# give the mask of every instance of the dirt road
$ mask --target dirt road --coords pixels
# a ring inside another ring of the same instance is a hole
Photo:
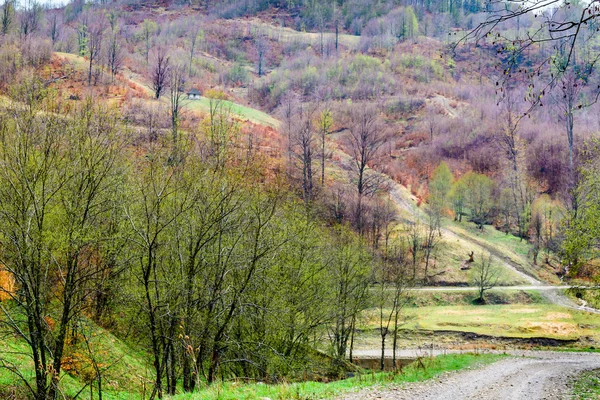
[[[492,290],[503,291],[525,291],[529,290],[540,291],[565,290],[573,288],[590,289],[600,289],[597,287],[587,287],[564,285],[543,285],[528,285],[506,286],[495,286]],[[407,291],[420,292],[454,292],[477,291],[480,289],[474,286],[424,286],[422,287],[407,288]]]
[[[523,351],[512,353],[516,356],[479,369],[446,374],[434,379],[421,383],[383,389],[379,388],[368,389],[355,393],[345,395],[339,399],[349,400],[370,399],[395,400],[423,399],[436,400],[455,400],[472,399],[501,400],[520,399],[533,400],[550,399],[554,400],[570,398],[569,380],[582,371],[600,368],[600,354],[588,353],[544,352]]]
[[[512,353],[516,357],[500,361],[485,367],[478,369],[446,374],[429,381],[384,389],[378,388],[366,389],[359,392],[348,394],[338,399],[350,400],[369,399],[396,400],[422,399],[437,400],[464,400],[469,399],[504,400],[517,399],[535,400],[550,399],[554,400],[570,398],[569,382],[572,377],[583,371],[600,368],[600,354],[588,353],[576,353],[521,351]]]

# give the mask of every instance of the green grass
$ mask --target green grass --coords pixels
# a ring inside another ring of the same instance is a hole
[[[583,399],[600,399],[600,370],[595,370],[593,371],[588,371],[584,372],[575,379],[573,386],[573,392],[571,398],[576,400]]]
[[[103,398],[109,400],[132,399],[142,399],[143,381],[151,388],[152,376],[151,365],[145,354],[130,347],[107,331],[94,326],[88,330],[87,334],[89,338],[90,346],[96,357],[102,370],[103,386]],[[81,339],[78,344],[69,347],[68,353],[63,363],[64,370],[61,376],[60,386],[66,396],[75,396],[85,385],[86,375],[92,377],[92,365],[89,361],[88,353]],[[29,348],[24,340],[20,340],[15,337],[5,337],[0,342],[0,359],[8,364],[12,365],[33,382],[34,372]],[[22,392],[24,388],[23,382],[7,369],[0,368],[0,397],[14,389]],[[89,385],[79,397],[89,398]],[[67,365],[76,365],[75,370]]]
[[[229,101],[225,100],[220,100],[224,108],[230,109],[231,113],[236,115],[245,120],[258,124],[272,127],[276,127],[279,125],[279,121],[264,112]],[[208,112],[210,109],[210,99],[202,97],[198,100],[194,100],[186,101],[184,107],[189,110],[195,111]]]
[[[523,263],[529,263],[532,247],[530,243],[526,240],[522,240],[518,237],[511,234],[507,234],[498,230],[492,226],[485,226],[483,230],[478,229],[473,223],[465,222],[460,223],[450,220],[447,226],[457,233],[461,233],[470,237],[475,237],[484,240],[499,250],[503,252],[513,253],[512,256],[517,256],[515,261]]]
[[[440,244],[436,262],[438,266],[437,270],[445,269],[444,274],[437,276],[433,282],[440,280],[449,283],[470,283],[471,279],[471,272],[468,270],[460,270],[467,259],[470,252],[474,252],[474,256],[476,261],[480,260],[481,254],[484,250],[478,245],[462,238],[456,239],[447,235],[442,237],[443,242]],[[497,283],[498,286],[507,286],[527,284],[528,282],[512,270],[505,267],[494,258],[495,265],[501,266],[501,274]]]
[[[65,59],[69,62],[73,64],[77,68],[83,68],[86,66],[86,62],[85,58],[74,54],[63,52],[55,52],[56,55],[61,57]]]
[[[407,306],[411,307],[444,306],[473,305],[478,296],[475,291],[445,292],[432,292],[423,291],[411,293]],[[486,303],[490,305],[517,304],[547,304],[547,299],[541,295],[539,291],[531,290],[491,290],[486,293]],[[388,306],[391,306],[391,297]]]
[[[417,382],[433,378],[447,371],[454,371],[466,368],[484,365],[502,359],[504,355],[476,354],[461,354],[459,355],[449,355],[423,360],[423,368],[415,363],[404,368],[401,374],[390,372],[366,373],[347,379],[329,383],[311,382],[272,385],[258,384],[242,384],[234,382],[214,385],[197,393],[175,396],[172,400],[252,400],[267,397],[273,400],[280,399],[324,399],[372,386],[394,386],[409,382]]]
[[[225,100],[221,100],[224,107],[230,109],[231,113],[237,116],[243,120],[247,120],[254,123],[271,127],[279,127],[279,121],[264,112],[229,101]],[[184,101],[184,108],[193,111],[208,112],[210,109],[210,99],[203,97],[198,100]],[[83,70],[87,67],[84,58],[73,54],[57,52],[56,54],[73,64],[76,69]],[[145,89],[148,95],[152,95],[150,88],[146,84],[141,81],[141,77],[135,74],[129,74],[129,80]],[[164,99],[162,101],[168,101]]]
[[[549,270],[544,268],[536,267],[532,264],[532,245],[526,240],[521,240],[519,237],[499,231],[495,227],[486,225],[483,230],[479,230],[473,223],[465,222],[460,223],[455,221],[446,220],[445,227],[460,236],[468,238],[476,243],[479,242],[493,249],[509,259],[513,263],[519,265],[521,270],[523,270],[534,276],[551,283],[559,283],[558,277]]]
[[[600,308],[600,293],[598,290],[590,289],[572,289],[565,292],[575,303],[579,303],[581,299],[585,301],[588,306],[595,308]],[[575,280],[569,283],[576,285],[580,284],[584,286],[586,285],[590,285],[590,282],[579,282]]]
[[[404,309],[404,316],[407,322],[402,328],[441,331],[471,332],[478,334],[502,337],[522,338],[541,337],[559,339],[577,339],[581,337],[597,337],[600,326],[600,316],[584,312],[568,309],[557,305],[543,304],[514,304],[510,305],[493,305],[477,306],[473,305],[455,306],[409,308]],[[365,313],[362,329],[377,329],[379,314],[377,309],[371,309]]]

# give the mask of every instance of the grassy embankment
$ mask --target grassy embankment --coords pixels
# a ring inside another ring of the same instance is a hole
[[[152,387],[152,370],[149,356],[142,351],[134,349],[107,331],[91,324],[86,324],[85,331],[89,347],[80,332],[76,338],[70,337],[68,345],[68,355],[64,360],[60,383],[64,396],[72,398],[81,392],[80,397],[90,398],[90,383],[92,386],[92,397],[96,398],[97,389],[92,359],[95,359],[102,375],[103,399],[110,400],[133,399],[141,399],[147,396]],[[0,365],[7,366],[15,369],[31,382],[34,382],[34,372],[30,355],[31,351],[25,341],[14,337],[4,337],[0,342]],[[22,380],[6,368],[0,368],[0,399],[15,393],[21,394],[16,398],[24,398],[26,394]]]
[[[362,388],[374,386],[396,386],[404,383],[421,381],[433,378],[444,372],[484,365],[498,360],[506,356],[501,355],[481,354],[455,354],[422,360],[422,365],[414,363],[404,368],[401,374],[390,372],[384,372],[360,374],[351,378],[330,383],[314,382],[308,382],[272,385],[256,384],[239,384],[235,382],[214,385],[209,388],[194,394],[177,395],[173,400],[257,400],[262,398],[277,399],[327,399],[345,393],[356,391]]]
[[[464,288],[464,290],[448,291],[413,291],[408,294],[408,299],[406,304],[407,308],[414,307],[432,307],[455,306],[467,306],[480,305],[477,303],[478,293],[472,288]],[[534,290],[513,290],[499,288],[490,290],[485,293],[485,300],[487,305],[501,305],[520,304],[524,305],[531,304],[547,304],[548,300],[538,291]],[[388,302],[388,307],[391,307],[391,298]],[[375,293],[377,289],[373,289]]]

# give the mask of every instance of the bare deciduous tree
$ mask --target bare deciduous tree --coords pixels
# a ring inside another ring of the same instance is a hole
[[[159,49],[157,53],[154,65],[151,72],[151,87],[154,93],[155,99],[159,99],[160,97],[167,87],[169,79],[170,67],[170,58],[167,54],[165,50]]]
[[[485,303],[484,295],[486,291],[494,288],[497,284],[501,275],[500,269],[493,264],[491,254],[486,255],[481,254],[479,262],[476,262],[471,271],[471,276],[472,284],[478,288],[478,303]]]
[[[59,37],[60,33],[60,23],[58,19],[58,15],[59,14],[55,13],[50,17],[50,20],[49,35],[52,42],[53,46],[55,45]]]
[[[505,95],[505,100],[502,104],[502,109],[499,115],[499,124],[500,128],[496,135],[497,142],[500,148],[504,153],[509,164],[506,173],[509,186],[512,192],[513,208],[515,212],[515,219],[517,223],[519,237],[523,238],[525,234],[525,227],[528,221],[524,220],[524,211],[527,206],[527,198],[523,180],[523,162],[525,150],[525,143],[518,134],[519,122],[519,117],[514,91],[508,90]]]
[[[175,66],[171,68],[169,76],[170,111],[171,115],[172,138],[174,151],[176,154],[179,144],[179,128],[181,115],[181,110],[183,105],[185,80],[184,67],[180,66]]]
[[[100,22],[88,28],[87,41],[87,53],[89,61],[88,66],[88,85],[91,85],[92,75],[92,71],[94,63],[99,58],[101,51],[104,28],[103,24]]]
[[[195,54],[198,45],[204,38],[204,32],[200,29],[196,29],[192,31],[191,37],[189,41],[189,61],[188,70],[187,74],[191,76],[192,72],[192,67]]]
[[[584,77],[573,71],[569,71],[564,75],[559,83],[560,89],[560,93],[557,97],[557,104],[560,111],[559,120],[563,121],[565,125],[565,130],[568,143],[568,163],[569,167],[568,188],[571,191],[575,186],[574,149],[574,112],[579,107],[577,103],[579,99],[580,93],[585,84]]]
[[[377,273],[378,289],[377,299],[378,301],[381,344],[380,369],[385,370],[386,346],[386,341],[390,332],[392,335],[392,359],[393,367],[396,368],[396,356],[398,329],[400,325],[400,315],[409,298],[407,294],[407,289],[413,284],[409,278],[407,268],[406,248],[404,241],[400,240],[396,243],[390,244],[386,243]]]
[[[369,104],[361,104],[352,106],[349,111],[348,122],[349,126],[348,145],[350,153],[353,158],[358,199],[355,215],[355,223],[360,234],[362,234],[364,229],[364,198],[377,192],[383,180],[379,174],[368,172],[369,165],[377,159],[378,151],[383,144],[387,141],[388,137],[385,127],[381,120],[379,109],[375,105]]]
[[[110,36],[109,36],[106,55],[107,59],[107,65],[111,75],[113,82],[116,75],[122,67],[124,60],[124,56],[122,47],[121,43],[119,39],[119,31],[118,27],[111,24],[112,27]]]
[[[270,48],[268,39],[265,34],[259,33],[255,39],[255,48],[257,60],[257,73],[259,77],[263,75],[268,54]]]
[[[20,31],[23,36],[26,36],[36,31],[39,27],[42,19],[43,11],[41,4],[35,0],[27,0],[25,4],[24,8],[19,15]]]
[[[315,146],[315,131],[313,123],[314,110],[301,106],[294,118],[291,137],[292,141],[292,151],[300,163],[300,167],[302,170],[302,181],[303,197],[306,204],[310,203],[313,199],[313,166]]]
[[[568,141],[572,141],[573,110],[587,105],[582,103],[576,104],[582,81],[578,82],[581,72],[588,76],[595,70],[600,54],[596,48],[588,45],[597,35],[597,20],[600,15],[600,9],[596,1],[575,4],[571,2],[559,0],[535,0],[523,4],[511,1],[507,3],[501,0],[491,0],[486,4],[487,18],[457,42],[455,46],[470,40],[480,42],[493,38],[492,44],[500,46],[499,53],[506,55],[507,62],[503,66],[503,80],[497,82],[503,98],[512,92],[511,87],[515,85],[510,80],[530,81],[525,99],[531,103],[529,109],[515,116],[514,123],[518,124],[523,117],[528,116],[535,106],[542,106],[547,95],[558,86],[562,99],[561,104],[567,131]],[[505,35],[505,25],[515,20],[518,27],[520,18],[529,14],[535,16],[535,21],[525,35]],[[526,68],[520,68],[519,63],[528,50],[537,46],[550,46],[557,51],[547,52],[540,52],[541,57],[536,59],[530,58],[534,63]],[[586,60],[585,66],[577,65],[578,53]],[[600,90],[596,90],[592,101],[587,104],[597,101],[600,94]]]
[[[514,69],[520,55],[533,45],[546,42],[555,43],[560,50],[560,56],[556,58],[554,53],[545,59],[541,59],[535,70],[538,71],[549,62],[556,68],[557,73],[553,74],[547,86],[534,90],[531,94],[536,104],[540,103],[545,89],[552,86],[568,68],[575,56],[578,39],[593,29],[588,30],[586,26],[596,20],[600,14],[600,9],[595,1],[582,4],[576,8],[574,12],[566,12],[572,8],[572,3],[559,0],[535,0],[524,4],[515,2],[506,3],[501,0],[491,0],[486,4],[487,18],[475,28],[462,38],[457,44],[463,43],[472,39],[481,41],[488,37],[493,37],[496,43],[512,43],[501,51],[512,56],[506,71],[506,79],[510,72],[517,73]],[[529,29],[527,34],[514,37],[505,37],[500,31],[506,23],[516,20],[528,14],[534,14],[537,22]],[[530,74],[531,69],[518,73]]]
[[[321,136],[321,185],[324,186],[325,182],[325,161],[327,157],[325,145],[326,141],[326,136],[331,128],[333,121],[332,114],[330,110],[326,108],[321,114],[319,120],[319,125]]]
[[[293,124],[294,116],[296,113],[299,106],[300,100],[294,92],[290,90],[284,94],[281,102],[282,104],[282,116],[283,122],[282,127],[287,137],[287,151],[288,161],[291,161],[292,151],[292,140]]]

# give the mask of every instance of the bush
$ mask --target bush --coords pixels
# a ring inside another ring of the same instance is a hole
[[[392,68],[398,73],[404,75],[408,75],[418,82],[427,83],[431,81],[432,79],[443,80],[444,76],[444,67],[436,61],[417,54],[402,54],[392,60]]]
[[[248,71],[239,63],[234,63],[231,68],[222,75],[222,80],[223,84],[228,85],[246,85],[248,82]]]
[[[417,110],[421,108],[425,105],[424,99],[419,98],[399,96],[390,101],[387,106],[388,113],[393,114],[413,113]]]

